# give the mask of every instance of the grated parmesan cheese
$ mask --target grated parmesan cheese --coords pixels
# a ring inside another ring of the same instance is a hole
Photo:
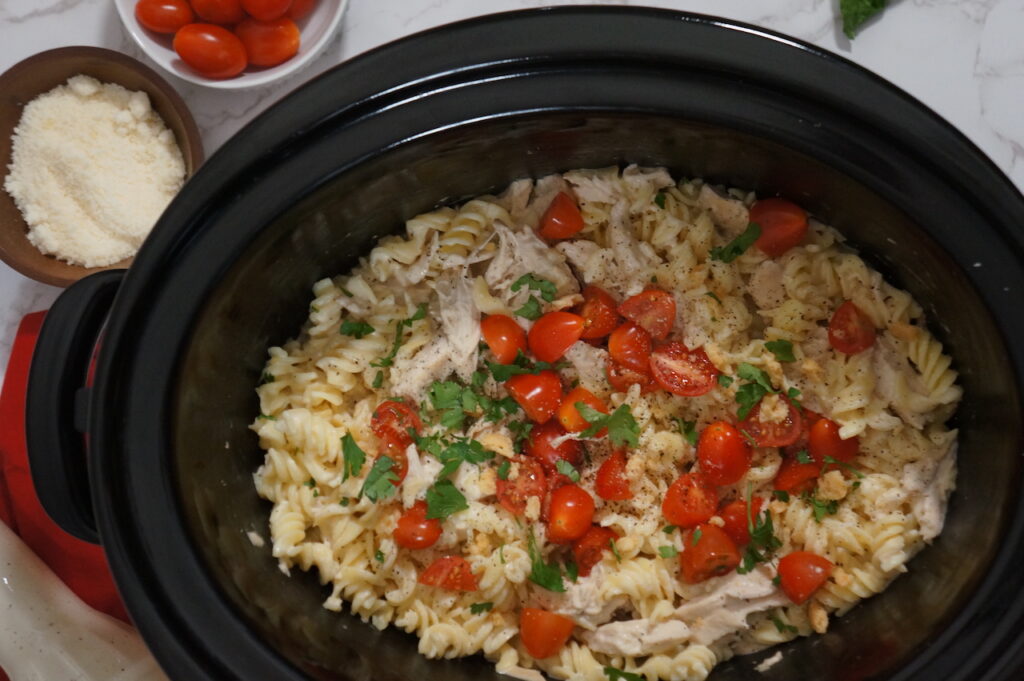
[[[11,162],[5,186],[29,225],[28,239],[41,251],[78,266],[95,267],[113,264],[134,254],[168,203],[182,186],[185,176],[184,160],[172,133],[153,109],[145,92],[132,92],[116,84],[104,83],[80,74],[28,103],[13,134]]]

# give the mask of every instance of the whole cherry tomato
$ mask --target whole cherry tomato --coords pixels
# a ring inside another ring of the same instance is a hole
[[[655,380],[666,390],[675,394],[688,397],[703,395],[712,390],[716,383],[719,372],[707,356],[703,348],[691,350],[681,343],[673,341],[658,345],[650,355],[650,370]]]
[[[654,341],[663,340],[667,337],[675,322],[676,314],[676,303],[672,294],[662,290],[650,289],[630,297],[619,306],[618,311],[622,316],[645,329]]]
[[[663,515],[670,523],[685,528],[694,527],[709,520],[716,512],[718,505],[718,497],[715,488],[699,473],[688,473],[680,476],[668,489],[662,504]]]
[[[584,226],[582,215],[574,199],[565,192],[560,192],[554,198],[541,218],[539,230],[541,236],[548,239],[565,239],[573,236],[582,230]]]
[[[500,364],[511,364],[516,358],[519,352],[525,352],[527,348],[527,334],[511,316],[500,314],[486,316],[481,322],[481,330],[484,341]]]
[[[595,491],[603,500],[625,500],[633,497],[628,476],[626,474],[626,459],[624,451],[620,449],[613,452],[601,465],[596,475],[595,486]]]
[[[549,369],[536,374],[521,374],[513,376],[506,381],[505,386],[509,393],[524,410],[529,418],[537,423],[543,423],[550,419],[562,402],[562,391],[561,382],[557,374]]]
[[[859,452],[859,438],[855,436],[847,439],[842,439],[839,434],[840,426],[835,422],[826,418],[821,418],[814,423],[810,430],[808,441],[808,448],[810,455],[817,464],[826,464],[826,456],[843,463],[851,463],[857,456]]]
[[[402,548],[418,549],[427,548],[433,545],[439,538],[442,532],[441,522],[437,519],[430,519],[426,518],[427,506],[425,501],[419,500],[399,517],[393,536],[396,544]]]
[[[528,334],[528,343],[531,351],[539,360],[550,363],[556,361],[562,357],[567,349],[580,339],[584,325],[583,317],[564,311],[553,311],[543,315],[532,326]]]
[[[273,20],[261,21],[251,18],[244,19],[234,30],[241,40],[246,50],[250,64],[262,67],[270,67],[283,63],[297,54],[300,46],[300,33],[298,27],[290,18],[282,17]]]
[[[520,456],[515,459],[517,469],[515,477],[510,474],[508,480],[503,480],[499,477],[496,482],[496,492],[499,503],[507,510],[515,515],[520,516],[524,514],[530,497],[536,497],[542,500],[547,490],[546,477],[540,463],[536,460]]]
[[[565,645],[575,626],[573,620],[558,614],[541,609],[525,607],[521,610],[520,619],[520,638],[528,653],[535,659],[543,659],[554,655]]]
[[[742,499],[737,499],[724,506],[719,510],[718,515],[724,522],[723,529],[737,546],[743,546],[750,542],[750,537],[748,521],[752,524],[756,523],[764,502],[761,497],[753,497],[751,503],[750,517],[748,518],[746,501]]]
[[[579,440],[565,439],[556,446],[553,441],[564,436],[566,432],[558,421],[549,419],[546,423],[534,426],[531,430],[525,446],[525,453],[540,463],[547,475],[554,475],[557,471],[557,462],[562,459],[574,466],[578,465],[582,457],[582,450]]]
[[[609,354],[614,361],[637,372],[644,373],[650,373],[650,360],[652,341],[649,333],[638,325],[627,321],[615,329],[609,337],[608,344]]]
[[[212,24],[193,23],[180,28],[174,36],[173,43],[174,50],[186,64],[202,76],[219,79],[229,78],[239,74],[247,66],[247,57],[245,48],[240,39],[230,31],[220,26]]]
[[[468,561],[459,556],[446,556],[437,559],[420,575],[418,580],[421,584],[443,588],[448,590],[469,592],[478,590],[478,582]]]
[[[821,465],[813,463],[802,463],[793,458],[785,457],[775,478],[773,485],[774,489],[794,494],[799,494],[813,489],[815,482],[821,471]]]
[[[751,448],[742,434],[732,425],[723,421],[717,421],[707,426],[700,435],[697,447],[697,456],[701,470],[706,480],[713,485],[725,485],[734,483],[741,479],[750,467]]]
[[[183,26],[193,22],[196,19],[191,7],[186,0],[139,0],[135,7],[135,15],[140,24],[147,29],[161,34],[174,34]]]
[[[608,407],[602,400],[586,389],[581,387],[576,387],[567,394],[557,412],[557,418],[567,432],[580,432],[587,429],[590,424],[580,413],[575,403],[580,402],[603,414],[609,413]],[[594,435],[599,438],[607,435],[607,429],[603,428]]]
[[[585,534],[591,525],[595,508],[595,504],[592,496],[580,486],[572,484],[559,487],[552,492],[547,527],[547,536],[549,541],[557,543],[567,543],[577,540]]]
[[[290,8],[288,11],[288,16],[297,21],[304,18],[311,13],[316,6],[318,0],[293,0]]]
[[[223,25],[235,24],[246,18],[240,0],[190,0],[191,7],[200,18],[207,22]]]
[[[802,433],[802,418],[799,410],[787,398],[779,397],[784,401],[788,411],[786,416],[781,422],[767,422],[761,420],[761,408],[763,400],[758,402],[750,411],[747,416],[739,425],[740,429],[751,436],[759,447],[782,447],[790,445],[798,441]]]
[[[284,16],[289,10],[293,0],[241,0],[241,4],[243,8],[250,16],[258,21],[269,22]]]
[[[603,338],[612,332],[619,324],[621,318],[617,311],[616,303],[609,293],[599,287],[591,285],[583,289],[582,294],[584,301],[580,307],[579,314],[584,320],[584,329],[580,337],[587,340]]]
[[[660,388],[648,371],[641,372],[609,359],[607,364],[606,371],[609,382],[616,391],[625,392],[634,384],[640,384],[642,395]]]
[[[806,212],[794,203],[780,198],[769,198],[757,201],[751,206],[749,220],[761,227],[761,234],[754,244],[769,257],[778,257],[802,241],[808,231],[808,221]]]
[[[590,574],[594,566],[600,562],[605,551],[610,550],[611,544],[619,536],[612,530],[605,527],[594,525],[579,539],[573,544],[572,552],[579,571],[579,575],[585,577]]]
[[[741,559],[738,549],[733,541],[724,530],[713,524],[701,524],[691,532],[686,532],[683,537],[684,549],[678,556],[684,581],[690,584],[695,584],[713,577],[725,575],[737,567]]]
[[[864,351],[874,344],[876,337],[876,330],[873,323],[867,315],[851,301],[845,301],[836,310],[829,323],[828,330],[828,336],[831,346],[840,352],[850,355]]]
[[[807,551],[797,551],[782,557],[778,565],[778,574],[781,588],[788,597],[796,604],[802,604],[819,588],[828,580],[834,567],[833,563],[820,555]]]

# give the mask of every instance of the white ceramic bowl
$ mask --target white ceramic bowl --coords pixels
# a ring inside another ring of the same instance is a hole
[[[212,79],[201,76],[184,63],[172,48],[172,36],[155,33],[141,26],[135,17],[135,7],[137,0],[114,0],[121,20],[127,31],[146,54],[161,67],[172,74],[193,83],[219,89],[240,89],[264,85],[283,78],[299,70],[319,54],[336,31],[349,0],[319,0],[313,12],[298,22],[301,33],[301,45],[297,54],[291,59],[277,66],[268,68],[249,67],[238,76],[227,79]]]

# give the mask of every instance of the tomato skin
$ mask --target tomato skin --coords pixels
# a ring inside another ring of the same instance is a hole
[[[582,450],[579,440],[566,439],[555,447],[551,442],[567,433],[557,420],[550,420],[546,423],[532,427],[525,448],[525,453],[540,463],[547,475],[554,475],[557,471],[557,460],[564,460],[576,467],[582,458]]]
[[[263,22],[249,17],[236,26],[235,31],[245,47],[251,65],[263,67],[275,66],[288,60],[297,54],[300,46],[300,31],[291,18],[283,17],[273,20]]]
[[[834,567],[833,563],[820,555],[807,551],[796,551],[781,558],[778,565],[778,574],[782,590],[795,604],[802,604],[819,588],[828,580]]]
[[[582,215],[574,199],[565,192],[559,192],[548,206],[540,221],[539,232],[541,236],[547,239],[565,239],[573,236],[582,230],[584,226]]]
[[[608,341],[609,354],[614,361],[634,371],[642,373],[650,373],[649,360],[651,352],[652,340],[649,333],[638,325],[627,321],[615,329],[610,335]]]
[[[672,341],[657,346],[651,354],[649,362],[652,376],[662,388],[677,395],[689,397],[699,396],[710,392],[715,386],[719,372],[707,356],[703,347],[691,351],[683,343]]]
[[[713,485],[727,485],[739,481],[750,468],[751,447],[736,427],[724,421],[717,421],[707,426],[701,433],[697,447],[697,458],[702,472],[706,480]]]
[[[594,566],[600,562],[605,551],[610,549],[611,542],[619,537],[611,528],[592,525],[582,537],[575,541],[572,548],[573,557],[579,569],[579,575],[584,577],[589,576]]]
[[[572,620],[564,616],[537,608],[522,608],[520,616],[520,638],[528,653],[535,659],[544,659],[557,653],[565,644],[571,635],[575,625]]]
[[[139,23],[147,29],[157,33],[168,34],[173,34],[184,25],[194,22],[195,16],[190,5],[184,0],[139,0],[135,7],[135,16]]]
[[[222,79],[229,78],[238,75],[247,66],[247,57],[244,46],[239,38],[225,28],[213,24],[193,23],[180,28],[174,36],[173,45],[175,51],[187,65],[204,77]]]
[[[584,329],[581,335],[581,339],[590,340],[600,339],[608,335],[619,325],[621,318],[617,311],[617,305],[611,295],[597,286],[589,285],[583,289],[582,294],[584,301],[579,309],[579,314],[584,320]]]
[[[783,491],[793,494],[799,494],[813,489],[816,480],[821,471],[820,465],[813,463],[801,463],[794,459],[786,457],[783,461],[773,483],[774,489]]]
[[[511,364],[521,351],[525,353],[527,349],[527,337],[525,331],[511,316],[500,314],[486,316],[481,322],[481,331],[483,339],[500,364]]]
[[[761,422],[760,417],[761,407],[763,400],[758,402],[750,411],[745,419],[739,424],[739,428],[751,436],[758,447],[782,447],[790,445],[798,441],[803,431],[803,420],[799,410],[786,398],[780,397],[786,404],[788,411],[786,418],[780,423]]]
[[[567,484],[552,491],[547,529],[547,537],[549,541],[557,543],[568,543],[576,540],[583,536],[591,526],[595,507],[593,497],[581,487],[575,484]]]
[[[725,575],[737,567],[742,559],[734,542],[723,529],[715,525],[705,523],[697,526],[693,531],[684,533],[683,538],[684,549],[679,555],[679,561],[684,581],[690,584],[695,584],[713,577]]]
[[[500,505],[510,512],[517,516],[524,515],[529,498],[536,497],[543,499],[547,489],[546,476],[540,463],[536,460],[520,456],[514,460],[518,465],[518,476],[514,479],[504,480],[496,479],[496,492]]]
[[[562,400],[562,388],[560,379],[554,371],[546,370],[536,374],[526,374],[514,375],[506,381],[505,386],[508,392],[524,410],[529,418],[536,423],[543,423],[549,420],[561,404]]]
[[[625,392],[634,384],[640,384],[642,395],[660,388],[648,371],[641,372],[609,359],[606,369],[607,376],[610,383],[616,391]]]
[[[273,21],[284,16],[288,13],[292,3],[291,0],[241,0],[242,7],[250,16],[258,21],[267,22]]]
[[[317,0],[293,0],[288,11],[288,16],[292,19],[297,21],[304,18],[314,10],[317,4]]]
[[[595,410],[604,414],[609,413],[609,409],[603,401],[585,388],[576,387],[567,394],[558,410],[557,415],[559,421],[567,432],[580,432],[587,429],[590,425],[580,413],[576,406],[576,402],[582,402]],[[607,435],[607,429],[602,429],[594,435],[599,438]]]
[[[873,323],[867,315],[851,301],[845,301],[835,311],[828,325],[828,336],[831,346],[838,351],[850,355],[864,351],[874,344],[876,337],[876,330]]]
[[[670,523],[683,528],[691,528],[707,521],[715,514],[718,504],[718,496],[714,487],[699,473],[688,473],[680,476],[668,489],[662,504],[663,515]]]
[[[246,18],[240,0],[190,0],[191,7],[200,18],[207,22],[222,25],[236,24]]]
[[[470,592],[478,590],[478,582],[468,561],[459,556],[445,556],[435,560],[429,567],[420,574],[418,582],[425,585],[439,587],[448,590]]]
[[[657,289],[650,289],[630,297],[620,304],[618,311],[622,316],[645,329],[654,341],[665,340],[672,329],[676,316],[676,302],[671,293]]]
[[[402,513],[398,520],[393,535],[396,544],[402,548],[417,549],[427,548],[433,545],[439,538],[442,532],[441,522],[437,519],[430,519],[426,518],[427,506],[425,501],[419,500],[413,506]]]
[[[528,343],[531,351],[539,360],[550,363],[556,361],[562,357],[567,349],[580,339],[584,325],[583,318],[570,312],[560,311],[553,311],[543,315],[532,326],[528,334]]]
[[[770,257],[776,258],[797,245],[804,239],[808,229],[808,221],[806,212],[793,202],[779,198],[769,198],[756,201],[750,208],[749,221],[759,225],[762,231],[755,244],[760,250]]]
[[[415,441],[409,433],[410,428],[418,435],[423,426],[419,416],[414,408],[407,403],[394,400],[387,400],[378,405],[373,414],[371,421],[371,430],[379,438],[384,439],[390,436],[392,442],[403,450]]]
[[[746,501],[742,499],[737,499],[722,507],[718,512],[718,516],[722,518],[724,522],[723,529],[737,546],[743,546],[750,542],[751,538],[749,532]],[[755,523],[762,510],[764,500],[758,496],[751,499],[751,521]]]
[[[626,474],[626,459],[624,451],[620,449],[613,452],[601,465],[596,475],[595,486],[596,493],[603,499],[611,501],[629,499],[633,497],[628,476]]]
[[[857,456],[859,452],[859,438],[855,436],[844,440],[839,435],[840,426],[835,422],[826,418],[821,418],[811,427],[808,439],[808,451],[813,460],[820,465],[826,464],[825,457],[828,456],[842,463],[851,463]]]

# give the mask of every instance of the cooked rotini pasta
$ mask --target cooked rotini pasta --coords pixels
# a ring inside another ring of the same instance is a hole
[[[396,626],[419,637],[419,651],[432,659],[484,654],[501,672],[518,678],[704,680],[718,662],[816,632],[906,571],[909,560],[940,532],[955,477],[956,433],[945,425],[962,396],[954,367],[911,296],[882,279],[836,232],[789,201],[718,188],[697,180],[674,181],[663,168],[590,169],[513,183],[505,192],[413,217],[402,235],[385,237],[352,272],[315,283],[308,321],[296,338],[271,349],[258,389],[261,413],[252,425],[266,456],[254,477],[258,493],[269,501],[270,550],[282,571],[312,570],[332,589],[324,607],[349,610],[376,627]]]

